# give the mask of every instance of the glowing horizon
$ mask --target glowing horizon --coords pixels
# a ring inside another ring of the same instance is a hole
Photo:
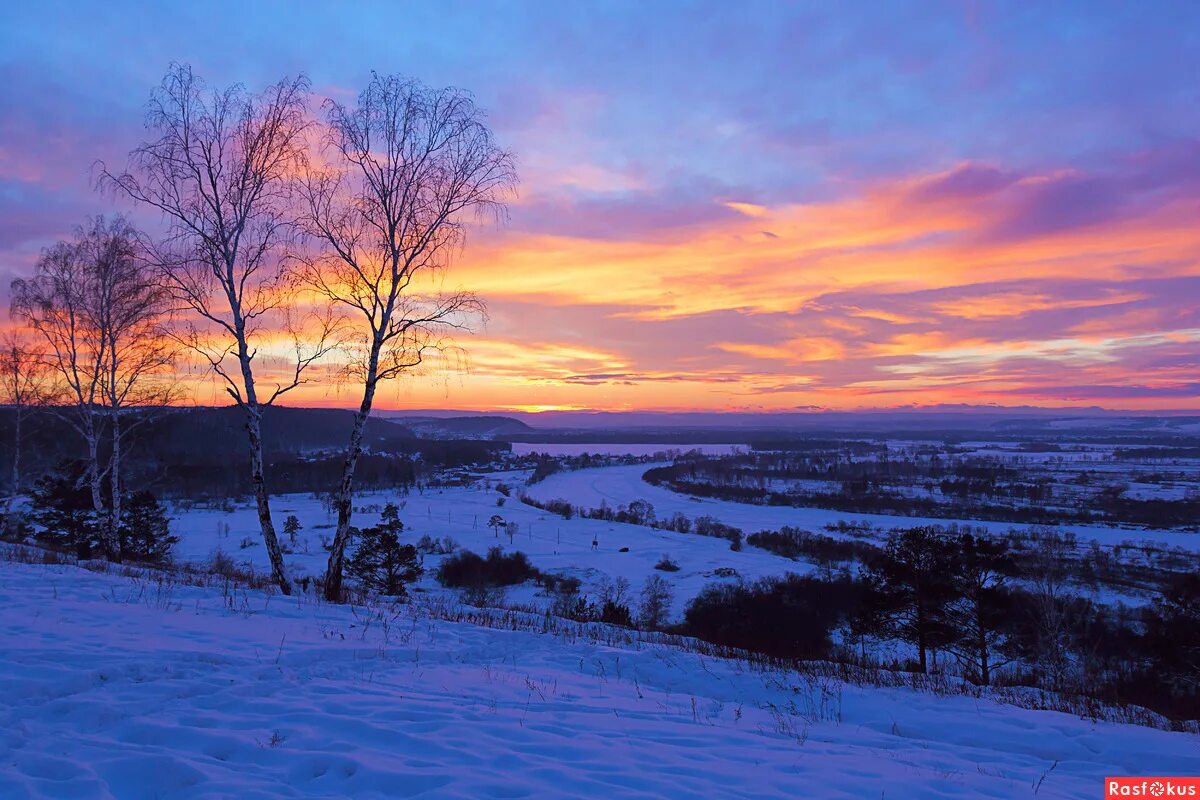
[[[92,191],[87,176],[96,158],[118,163],[141,137],[141,105],[171,60],[187,61],[213,84],[242,81],[252,88],[301,69],[312,76],[315,96],[351,97],[373,69],[469,88],[489,111],[496,136],[518,156],[522,186],[506,225],[475,228],[446,282],[478,292],[490,304],[490,325],[459,342],[469,355],[466,371],[430,370],[380,392],[379,409],[769,411],[970,405],[1174,411],[1200,409],[1200,67],[1188,30],[1200,30],[1200,9],[1180,2],[1141,9],[1118,3],[1039,8],[923,4],[884,10],[709,7],[704,15],[673,5],[590,8],[526,4],[477,5],[474,12],[415,5],[416,30],[346,25],[333,9],[313,5],[280,20],[265,7],[173,10],[127,2],[100,9],[13,9],[0,52],[0,299],[6,307],[8,282],[29,272],[38,252],[92,213],[130,209]],[[356,406],[356,388],[325,381],[286,394],[286,405]],[[199,373],[187,373],[193,403],[221,403],[219,387]],[[129,45],[119,52],[97,43],[118,32]],[[213,33],[222,17],[243,19],[238,29]]]

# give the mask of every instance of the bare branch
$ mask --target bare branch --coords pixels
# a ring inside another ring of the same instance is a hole
[[[302,209],[300,224],[310,247],[295,254],[300,279],[318,296],[346,309],[356,329],[343,348],[347,358],[346,373],[362,383],[363,395],[347,449],[343,478],[338,494],[339,520],[326,577],[326,596],[336,600],[340,592],[342,560],[349,529],[353,476],[362,445],[362,433],[380,382],[394,379],[422,364],[428,352],[451,350],[450,334],[467,329],[484,317],[484,303],[470,292],[418,292],[414,287],[431,285],[463,243],[468,214],[503,216],[505,199],[515,190],[516,178],[513,157],[494,143],[484,115],[467,93],[454,89],[434,90],[402,77],[375,75],[352,109],[328,99],[323,153],[327,164],[307,166],[301,186]]]
[[[262,410],[287,389],[279,386],[264,404],[259,401],[253,362],[258,340],[286,309],[290,291],[280,254],[294,230],[292,210],[296,179],[306,164],[308,80],[302,76],[283,80],[254,95],[238,85],[221,90],[208,89],[187,65],[173,65],[150,100],[145,123],[153,138],[132,151],[128,168],[119,175],[98,164],[100,186],[161,212],[167,224],[167,234],[152,246],[151,254],[176,305],[193,317],[182,337],[224,383],[227,394],[245,411],[255,493],[261,526],[276,581],[285,594],[291,591],[274,531],[265,479],[260,424]],[[295,386],[315,360],[298,348],[295,363]],[[236,369],[226,366],[227,358],[236,361]]]

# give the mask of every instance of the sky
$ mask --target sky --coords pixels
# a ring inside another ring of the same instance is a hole
[[[185,62],[214,86],[239,82],[254,90],[301,71],[310,77],[315,96],[351,100],[376,70],[469,89],[484,108],[498,141],[516,154],[521,185],[504,224],[474,228],[446,283],[477,291],[490,306],[487,326],[459,341],[468,356],[463,368],[412,375],[381,393],[378,405],[396,408],[794,411],[964,404],[1164,410],[1200,410],[1200,4],[1190,2],[638,3],[634,2],[66,3],[0,1],[0,296],[6,308],[8,282],[31,272],[39,252],[92,214],[129,209],[91,188],[95,160],[119,164],[143,137],[144,104],[172,61]],[[291,404],[356,406],[354,387],[320,382],[288,395]],[[207,403],[218,397],[214,383],[195,373],[192,398]]]

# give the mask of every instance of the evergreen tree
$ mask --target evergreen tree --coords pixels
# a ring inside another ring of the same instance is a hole
[[[285,521],[283,528],[283,532],[289,536],[290,544],[294,546],[296,543],[296,535],[303,528],[297,516],[293,514],[288,516]]]
[[[1200,682],[1200,576],[1193,573],[1175,574],[1164,580],[1160,596],[1153,604],[1146,640],[1153,662],[1162,666],[1162,680],[1180,685],[1194,693]]]
[[[405,527],[399,519],[397,506],[389,503],[381,514],[382,520],[380,525],[363,529],[359,533],[357,547],[347,565],[348,571],[369,591],[387,595],[403,596],[407,594],[405,584],[418,579],[423,571],[420,565],[416,548],[410,544],[400,544],[399,537]]]
[[[949,645],[951,651],[968,667],[968,676],[986,686],[990,683],[993,670],[1004,662],[997,661],[1003,640],[1001,634],[1008,606],[1004,590],[1007,574],[1012,568],[1005,541],[963,534],[953,553],[951,571],[954,599],[947,608],[948,618],[955,630],[954,640]]]
[[[38,541],[51,549],[73,552],[81,559],[90,558],[93,550],[99,543],[100,528],[88,482],[88,467],[85,462],[73,461],[61,464],[57,470],[44,476],[36,482],[30,493],[31,520],[43,529],[35,535]]]
[[[162,506],[150,491],[137,491],[126,499],[120,529],[122,555],[124,559],[153,563],[162,563],[170,560],[172,547],[180,540],[169,532],[169,520]]]
[[[928,672],[928,652],[952,642],[954,632],[947,618],[946,609],[955,592],[950,573],[954,543],[946,540],[929,527],[918,527],[894,533],[888,539],[885,557],[864,572],[871,610],[855,623],[861,625],[868,618],[877,632],[911,643],[917,648],[920,672]]]

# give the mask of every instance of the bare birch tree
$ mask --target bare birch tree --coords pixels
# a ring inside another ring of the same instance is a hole
[[[326,100],[325,164],[308,169],[303,187],[304,209],[301,225],[320,250],[302,257],[302,275],[307,285],[333,304],[346,310],[355,327],[348,344],[347,374],[363,387],[347,447],[341,481],[334,496],[339,518],[325,577],[325,594],[330,601],[342,598],[344,556],[350,533],[354,474],[362,449],[363,434],[379,385],[421,365],[430,353],[443,352],[452,345],[449,337],[483,314],[484,305],[472,292],[441,292],[434,281],[462,245],[468,214],[504,214],[504,201],[517,182],[512,156],[495,144],[484,114],[466,93],[453,89],[434,90],[402,77],[375,75],[353,108]]]
[[[58,243],[43,253],[31,279],[13,281],[12,315],[26,321],[46,342],[48,362],[57,376],[63,405],[57,411],[84,440],[87,450],[87,475],[95,513],[101,522],[102,546],[108,559],[120,561],[121,475],[123,443],[131,427],[123,418],[168,401],[171,389],[157,378],[170,363],[172,350],[163,337],[162,323],[168,310],[167,297],[139,252],[139,233],[121,216],[107,220],[100,216],[78,230],[72,241]]]
[[[109,494],[105,526],[107,538],[117,542],[121,522],[124,487],[122,466],[128,440],[135,430],[176,398],[177,384],[165,374],[172,365],[178,348],[167,334],[171,305],[170,296],[153,267],[145,260],[140,235],[123,217],[117,217],[109,224],[100,219],[82,241],[86,264],[92,273],[93,315],[103,342],[104,359],[99,365],[100,398],[104,406],[109,452],[107,471]]]
[[[13,503],[21,492],[23,484],[22,455],[24,429],[29,416],[48,399],[50,392],[47,364],[41,354],[26,337],[15,331],[9,331],[0,344],[0,404],[10,407],[13,418],[12,457],[10,490],[5,500],[0,533],[11,529]]]
[[[102,485],[103,475],[99,465],[99,442],[101,434],[100,366],[105,356],[103,350],[105,339],[96,328],[88,303],[88,273],[79,247],[75,243],[61,241],[43,252],[37,263],[35,274],[30,280],[17,279],[12,285],[12,316],[24,319],[46,342],[49,360],[59,379],[62,403],[55,411],[83,438],[87,451],[87,479],[89,483],[94,510],[98,518],[103,519],[105,506]],[[108,558],[116,558],[116,543],[106,540],[102,544]]]
[[[259,523],[275,581],[285,595],[292,592],[271,515],[264,461],[261,426],[263,409],[305,381],[304,373],[324,352],[322,335],[308,348],[297,333],[293,338],[294,357],[264,396],[260,393],[257,355],[284,315],[288,300],[280,254],[293,226],[292,202],[295,178],[305,162],[308,82],[304,77],[284,80],[255,95],[237,85],[221,90],[209,90],[187,65],[173,65],[149,103],[145,127],[156,137],[133,150],[126,172],[114,175],[101,165],[101,184],[161,213],[169,226],[166,237],[155,244],[155,259],[175,300],[191,315],[192,323],[177,330],[180,341],[203,359],[244,414]]]

